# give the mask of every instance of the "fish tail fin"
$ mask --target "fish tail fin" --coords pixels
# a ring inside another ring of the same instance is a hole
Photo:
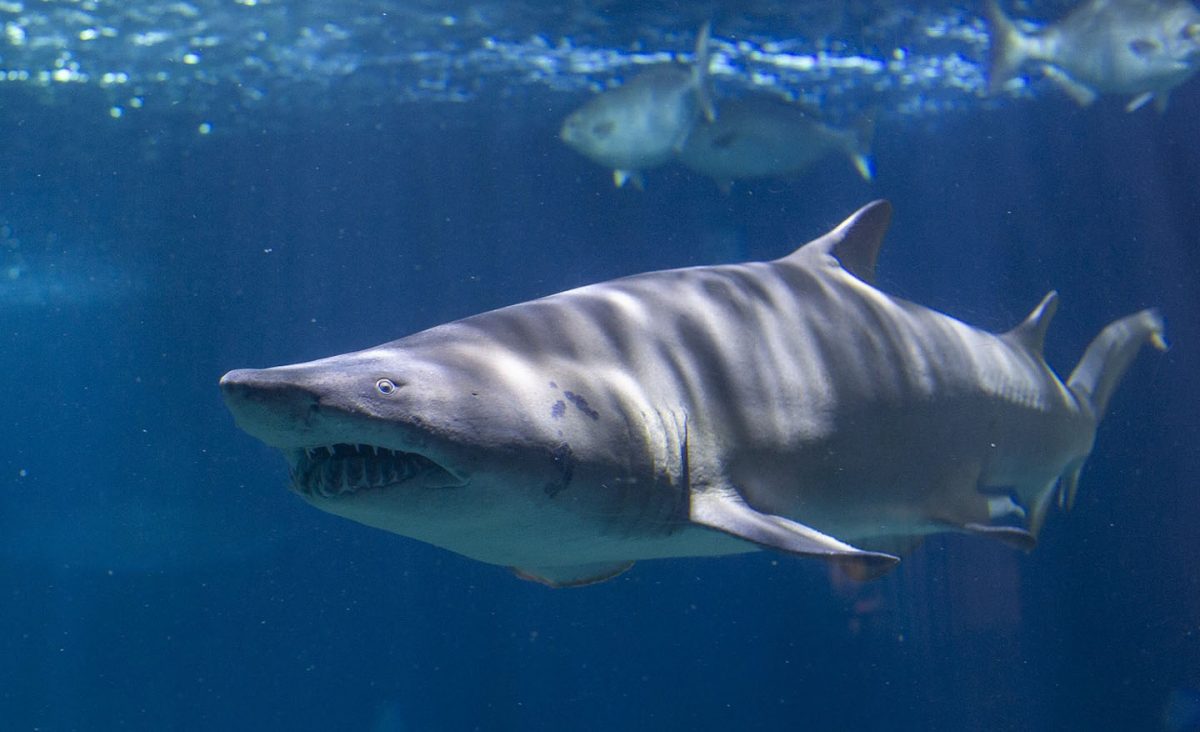
[[[994,0],[988,0],[986,7],[986,15],[989,32],[988,67],[988,93],[994,95],[1000,92],[1005,82],[1014,76],[1019,68],[1030,56],[1030,39],[1020,31]]]
[[[695,90],[699,107],[706,119],[710,122],[716,121],[716,111],[712,97],[709,70],[711,62],[711,20],[702,26],[697,34],[692,71]]]
[[[1103,417],[1111,397],[1124,374],[1143,345],[1149,343],[1162,352],[1168,349],[1164,334],[1164,321],[1157,309],[1146,309],[1113,322],[1104,328],[1091,342],[1080,361],[1068,378],[1067,384],[1076,396],[1090,404],[1097,422]]]
[[[851,129],[851,133],[848,137],[847,152],[856,170],[865,181],[869,182],[873,180],[874,166],[871,154],[871,148],[875,132],[875,120],[877,116],[877,109],[858,116]]]

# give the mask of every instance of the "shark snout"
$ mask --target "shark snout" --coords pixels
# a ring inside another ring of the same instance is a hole
[[[222,377],[219,384],[225,401],[240,428],[269,444],[281,446],[281,435],[291,434],[310,423],[319,406],[319,397],[316,392],[272,369],[241,369],[228,372]]]

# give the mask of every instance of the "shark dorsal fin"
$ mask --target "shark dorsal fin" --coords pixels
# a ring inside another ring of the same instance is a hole
[[[1007,337],[1019,343],[1029,351],[1038,355],[1043,355],[1046,332],[1058,306],[1058,296],[1056,291],[1051,291],[1042,300],[1025,319],[1025,320],[1006,334]]]
[[[890,222],[892,211],[891,204],[885,200],[876,200],[862,207],[829,233],[805,245],[788,257],[790,259],[804,252],[830,255],[836,259],[844,269],[865,282],[873,284],[877,257]]]

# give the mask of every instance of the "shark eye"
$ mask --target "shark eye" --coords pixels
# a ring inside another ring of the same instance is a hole
[[[1182,39],[1191,39],[1200,40],[1200,23],[1191,23],[1184,27],[1181,33]]]
[[[390,395],[395,392],[397,388],[395,383],[391,380],[386,378],[381,378],[376,383],[376,388],[378,392],[385,396]]]

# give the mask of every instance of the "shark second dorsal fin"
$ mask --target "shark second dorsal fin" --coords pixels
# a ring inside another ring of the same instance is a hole
[[[1005,334],[1007,338],[1020,344],[1029,351],[1039,356],[1043,355],[1045,338],[1049,325],[1058,307],[1058,296],[1056,291],[1050,291],[1026,318],[1023,322]]]
[[[837,227],[823,236],[805,245],[785,259],[790,260],[795,257],[812,253],[829,255],[836,259],[842,267],[859,279],[870,284],[874,283],[877,257],[891,220],[892,208],[889,202],[881,199],[869,203],[858,210]]]
[[[887,554],[861,550],[805,525],[777,515],[762,513],[749,506],[736,491],[725,489],[711,489],[691,494],[689,516],[692,523],[718,530],[761,546],[800,555],[822,558],[851,568],[860,576],[872,578],[880,576],[895,566],[900,561],[897,557]]]

